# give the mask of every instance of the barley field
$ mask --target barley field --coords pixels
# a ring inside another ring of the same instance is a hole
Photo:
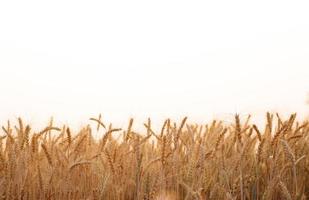
[[[236,114],[233,123],[227,124],[220,121],[213,121],[208,124],[200,124],[188,123],[186,118],[178,122],[167,119],[160,129],[153,127],[150,118],[144,124],[144,131],[137,132],[134,128],[135,124],[133,119],[129,120],[127,127],[115,127],[111,124],[107,125],[101,117],[91,119],[84,128],[77,132],[73,132],[69,126],[58,127],[51,122],[42,130],[34,130],[20,119],[15,122],[8,122],[2,129],[0,136],[0,199],[95,199],[118,200],[199,200],[217,199],[238,200],[276,200],[281,199],[292,200],[304,200],[309,198],[309,126],[307,121],[299,122],[296,118],[296,114],[292,114],[289,118],[283,119],[277,114],[267,113],[264,126],[260,127],[250,122],[250,116],[243,120]],[[95,137],[94,132],[98,133],[100,137]]]

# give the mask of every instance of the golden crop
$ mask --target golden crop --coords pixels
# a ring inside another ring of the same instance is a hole
[[[91,118],[93,125],[97,125],[96,129],[103,137],[95,138],[92,133],[92,129],[89,124],[77,133],[73,133],[69,127],[55,127],[51,122],[43,131],[34,131],[20,119],[17,126],[7,125],[2,127],[3,131],[0,135],[0,199],[79,199],[136,200],[166,199],[171,200],[202,200],[215,199],[242,200],[283,199],[304,200],[309,198],[309,127],[307,122],[296,122],[296,114],[291,115],[289,119],[283,120],[278,116],[267,113],[267,122],[263,128],[250,123],[249,118],[243,121],[235,114],[235,123],[227,125],[219,121],[214,121],[208,125],[189,124],[186,117],[178,124],[167,119],[159,132],[154,131],[150,119],[144,124],[145,132],[135,132],[133,119],[130,120],[128,127],[124,130],[105,125],[100,118]]]

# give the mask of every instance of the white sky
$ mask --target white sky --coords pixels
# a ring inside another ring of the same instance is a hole
[[[33,122],[46,122],[52,114],[59,121],[78,124],[100,113],[110,121],[125,122],[132,115],[144,121],[149,116],[158,121],[168,116],[177,119],[186,114],[193,120],[200,121],[214,117],[228,117],[236,112],[260,115],[266,111],[299,112],[302,116],[309,112],[309,106],[305,105],[306,95],[309,90],[309,1],[262,0],[258,1],[239,0],[193,1],[148,0],[102,1],[55,0],[51,1],[36,0],[19,1],[13,0],[2,0],[0,4],[0,122],[22,116]]]

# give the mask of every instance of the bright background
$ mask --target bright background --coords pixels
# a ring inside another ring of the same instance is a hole
[[[229,119],[237,112],[245,116],[250,112],[258,118],[264,116],[265,111],[296,112],[305,117],[309,111],[309,107],[306,103],[306,97],[309,90],[309,1],[260,0],[260,1],[236,0],[196,1],[166,0],[146,1],[127,0],[99,1],[58,0],[48,1],[38,0],[0,1],[0,123],[22,116],[32,123],[45,122],[53,115],[59,121],[76,125],[88,123],[87,119],[102,113],[105,119],[122,124],[127,122],[129,117],[133,116],[143,122],[148,116],[159,122],[167,116],[177,120],[187,114],[192,121],[203,122],[214,117]]]

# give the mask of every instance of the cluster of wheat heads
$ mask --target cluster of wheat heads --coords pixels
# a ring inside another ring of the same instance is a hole
[[[286,120],[268,113],[265,127],[259,128],[247,120],[241,120],[237,114],[233,123],[228,125],[218,121],[214,121],[209,125],[188,124],[185,117],[179,125],[167,119],[158,133],[151,125],[150,119],[144,125],[146,131],[138,133],[133,130],[133,119],[130,120],[128,127],[124,130],[107,126],[102,122],[101,117],[91,119],[102,137],[94,138],[89,124],[77,133],[72,133],[69,127],[55,127],[52,122],[43,130],[39,132],[34,131],[20,119],[15,127],[9,124],[4,126],[0,138],[0,199],[87,199],[128,200],[133,199],[140,200],[163,199],[180,200],[232,199],[237,200],[254,199],[299,199],[303,200],[309,198],[309,127],[306,122],[295,122],[296,115],[292,115]]]

